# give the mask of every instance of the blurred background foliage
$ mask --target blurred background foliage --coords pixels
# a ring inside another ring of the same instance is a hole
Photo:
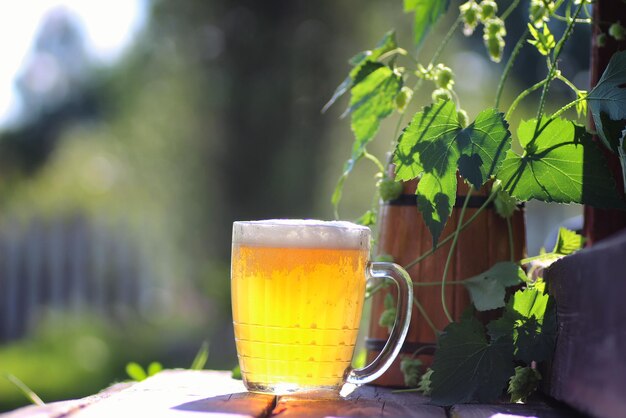
[[[359,51],[373,47],[384,32],[395,26],[401,46],[411,47],[411,16],[403,16],[401,2],[280,0],[265,1],[135,0],[143,18],[122,53],[110,61],[94,59],[85,38],[88,26],[72,8],[73,1],[50,1],[40,14],[36,36],[13,81],[21,106],[0,128],[0,373],[11,373],[26,383],[45,401],[88,395],[126,377],[123,365],[132,360],[144,365],[156,359],[166,367],[188,367],[203,339],[210,342],[209,368],[230,369],[236,362],[231,326],[229,286],[230,227],[234,220],[284,217],[331,218],[330,194],[351,147],[352,136],[348,121],[339,119],[344,101],[324,115],[320,110],[349,69],[347,59]],[[468,39],[458,34],[441,59],[456,72],[457,88],[462,105],[472,117],[493,102],[495,82],[504,66],[488,62],[479,33]],[[369,206],[375,185],[374,168],[361,163],[348,180],[340,213],[344,219],[357,219]],[[563,55],[562,70],[581,87],[588,85],[588,31],[579,27]],[[526,47],[504,97],[505,106],[522,89],[544,77],[544,62]],[[529,221],[529,253],[537,253],[546,231],[560,220],[579,213],[577,207],[559,207]],[[455,17],[454,9],[439,23],[419,54],[425,64]],[[0,411],[28,403],[14,386],[0,377]],[[371,151],[382,158],[389,149],[395,118],[385,121]],[[551,90],[553,104],[572,99],[570,91],[556,83]],[[425,87],[413,101],[409,114],[430,102],[430,91]],[[516,39],[523,29],[525,7],[520,7],[519,26],[508,28],[508,39]],[[111,31],[122,30],[112,2],[108,24]],[[520,118],[533,116],[531,108],[521,108],[511,125],[513,133]],[[546,210],[529,204],[529,212]]]

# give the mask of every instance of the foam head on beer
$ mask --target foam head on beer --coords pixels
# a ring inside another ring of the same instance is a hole
[[[369,249],[370,241],[370,229],[364,226],[344,221],[331,221],[291,219],[273,219],[270,220],[235,222],[233,229],[233,245],[279,247],[359,249]]]
[[[234,223],[231,274],[231,289],[236,346],[244,382],[249,390],[278,393],[288,388],[299,390],[337,387],[341,385],[352,358],[360,321],[366,284],[366,270],[369,257],[370,228],[346,222],[330,222],[311,220],[266,220]]]

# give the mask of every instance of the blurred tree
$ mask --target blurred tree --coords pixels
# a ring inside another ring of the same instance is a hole
[[[206,140],[218,142],[217,155],[206,157],[217,164],[208,175],[216,176],[219,189],[210,191],[219,201],[219,217],[212,220],[211,237],[218,243],[216,255],[225,258],[229,254],[230,228],[233,220],[275,217],[314,217],[314,201],[324,149],[331,144],[327,129],[331,119],[319,113],[339,77],[335,76],[337,66],[332,53],[333,41],[340,30],[347,31],[361,22],[340,19],[344,5],[333,2],[278,0],[263,2],[249,0],[236,2],[225,1],[205,2],[188,1],[174,2],[159,1],[155,4],[153,28],[161,39],[170,39],[181,50],[194,57],[202,70],[204,96],[198,104],[200,112],[217,115],[218,128],[206,126]]]

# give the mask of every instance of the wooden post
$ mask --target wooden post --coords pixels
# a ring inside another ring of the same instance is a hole
[[[608,33],[608,29],[611,23],[619,21],[626,25],[626,6],[623,2],[614,0],[598,0],[594,3],[593,10],[594,20],[601,23],[593,26],[592,33],[591,68],[590,87],[595,86],[607,66],[610,59],[614,53],[626,47],[626,42],[619,42],[607,35],[605,46],[601,47],[597,44],[597,34],[602,33]],[[609,236],[622,229],[626,228],[626,211],[616,210],[597,209],[585,205],[584,212],[585,223],[584,232],[590,245]],[[603,149],[608,165],[616,180],[618,191],[623,194],[624,190],[620,164],[618,158],[599,144]],[[595,140],[599,142],[597,136]]]

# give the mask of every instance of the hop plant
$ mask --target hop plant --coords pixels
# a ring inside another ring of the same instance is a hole
[[[531,0],[529,11],[529,17],[530,21],[535,27],[540,28],[543,24],[545,22],[549,21],[550,16],[554,11],[555,6],[553,1],[537,0]]]
[[[457,116],[459,123],[462,127],[466,127],[468,122],[468,115],[466,111],[462,109],[459,109],[457,112]]]
[[[434,371],[430,368],[428,368],[426,372],[421,376],[417,389],[425,395],[428,396],[431,394],[432,388],[431,377]]]
[[[494,18],[484,23],[483,39],[491,60],[497,63],[501,61],[505,44],[504,37],[506,34],[506,29],[503,21],[499,18]]]
[[[384,300],[384,305],[385,309],[382,313],[379,319],[379,325],[382,327],[387,327],[390,333],[394,325],[397,312],[394,301],[392,296],[388,293]]]
[[[403,86],[398,94],[395,99],[396,107],[399,113],[404,113],[413,96],[413,90],[407,86]]]
[[[379,193],[382,200],[385,201],[393,200],[399,197],[402,193],[403,187],[401,183],[393,181],[393,180],[386,177],[378,182]]]
[[[488,20],[484,22],[484,36],[499,36],[503,37],[506,36],[506,30],[504,22],[502,19],[496,17]]]
[[[417,68],[418,68],[416,72],[415,73],[417,77],[428,80],[432,80],[433,78],[433,74],[434,68],[431,63],[430,65],[429,63],[428,67],[424,67],[422,64],[418,64]]]
[[[463,33],[467,36],[472,35],[476,27],[480,22],[481,7],[473,0],[470,0],[460,6],[459,8],[464,24],[464,28]]]
[[[404,358],[400,364],[400,368],[404,378],[404,382],[407,387],[417,387],[419,384],[422,373],[421,374],[422,365],[422,361],[418,359]]]
[[[501,36],[495,35],[493,36],[484,36],[483,39],[491,60],[494,62],[498,63],[501,61],[505,43]]]
[[[451,94],[449,90],[441,88],[437,88],[439,89],[434,90],[431,95],[432,101],[436,103],[440,100],[451,100]]]
[[[492,0],[483,0],[480,4],[480,18],[483,22],[496,16],[498,8],[496,2]]]
[[[597,46],[601,48],[605,46],[606,44],[607,35],[604,33],[600,33],[596,36],[596,40]]]
[[[541,379],[541,374],[536,369],[529,367],[523,367],[519,366],[515,368],[515,374],[510,378],[509,383],[508,392],[511,396],[510,401],[513,402],[523,401],[536,390]]]
[[[445,66],[442,64],[438,64],[435,68],[435,83],[438,88],[449,90],[453,87],[454,83],[454,74],[450,68]]]
[[[608,34],[612,37],[618,41],[622,41],[626,39],[626,29],[622,26],[620,22],[619,21],[614,23],[609,27]]]

